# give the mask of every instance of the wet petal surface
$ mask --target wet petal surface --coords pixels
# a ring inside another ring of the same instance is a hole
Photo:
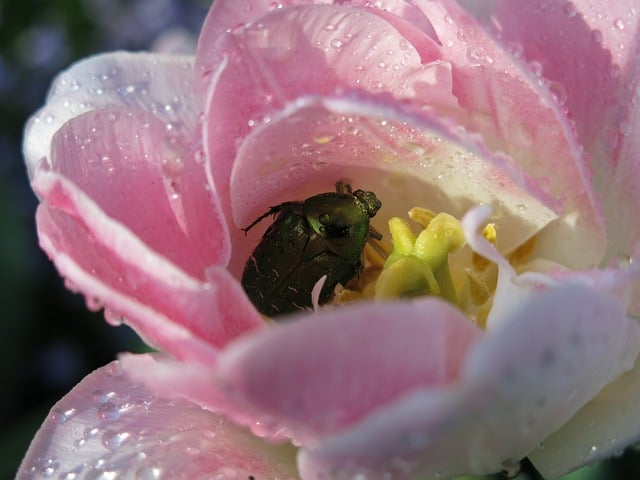
[[[32,443],[17,475],[19,480],[53,478],[69,479],[82,478],[198,479],[255,478],[270,478],[297,479],[292,448],[270,446],[222,418],[202,409],[198,405],[179,399],[169,401],[153,396],[147,388],[129,378],[128,370],[145,367],[145,358],[130,357],[125,369],[119,362],[114,362],[94,372],[87,377],[54,407]]]
[[[491,332],[469,355],[459,383],[444,389],[422,389],[375,413],[352,429],[303,452],[298,462],[304,478],[319,479],[328,474],[340,476],[364,473],[370,478],[409,478],[421,471],[428,478],[444,478],[470,472],[481,474],[498,471],[505,465],[512,465],[544,439],[556,426],[566,421],[605,385],[619,374],[632,366],[640,347],[640,332],[636,323],[627,319],[619,303],[607,296],[576,285],[568,285],[542,294],[513,313],[511,321]]]

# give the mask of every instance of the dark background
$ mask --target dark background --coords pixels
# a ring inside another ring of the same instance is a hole
[[[0,479],[12,479],[30,440],[53,404],[90,371],[109,362],[121,351],[144,351],[144,347],[127,327],[110,327],[102,318],[102,314],[89,312],[82,298],[65,290],[63,281],[38,246],[34,223],[37,200],[29,186],[21,154],[22,129],[27,117],[42,105],[53,76],[78,58],[100,52],[117,49],[148,50],[158,35],[173,29],[196,36],[212,1],[184,0],[0,0],[0,343]],[[586,468],[571,476],[575,479],[616,478],[640,478],[640,455],[632,450],[621,457],[601,464],[596,468]],[[517,478],[531,478],[534,474],[524,473]]]

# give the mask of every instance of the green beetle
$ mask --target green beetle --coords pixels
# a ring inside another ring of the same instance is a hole
[[[275,215],[275,220],[269,228],[247,262],[242,277],[242,284],[251,301],[260,312],[268,316],[276,316],[312,307],[312,291],[317,282],[326,274],[326,279],[319,295],[319,304],[328,302],[337,283],[345,284],[357,275],[361,268],[362,252],[369,237],[380,239],[381,235],[369,225],[369,221],[381,207],[381,203],[373,192],[358,190],[352,192],[350,185],[339,181],[336,185],[336,192],[322,193],[298,202],[286,202],[271,208],[243,230],[247,232],[267,216]]]

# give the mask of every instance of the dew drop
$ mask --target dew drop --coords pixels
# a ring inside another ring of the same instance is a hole
[[[613,24],[615,28],[619,30],[623,30],[625,27],[624,21],[622,19],[618,18],[614,20]]]
[[[537,61],[533,61],[529,63],[529,67],[533,74],[537,77],[541,77],[543,68],[541,64]]]
[[[102,307],[103,305],[101,301],[97,297],[87,296],[85,300],[86,305],[89,310],[94,311],[99,311]]]
[[[97,411],[99,417],[102,421],[107,422],[113,422],[117,421],[120,417],[121,413],[118,407],[114,403],[110,402],[106,402],[99,407]]]
[[[574,4],[570,1],[564,4],[563,11],[569,18],[573,18],[577,14],[577,10]]]
[[[68,419],[68,418],[64,410],[57,408],[53,410],[52,411],[50,417],[51,420],[55,423],[60,425],[65,423]]]
[[[119,448],[126,440],[130,438],[131,434],[128,432],[117,432],[112,430],[108,430],[103,433],[102,439],[102,443],[104,447],[111,450],[115,450]]]
[[[93,469],[88,471],[83,480],[114,480],[118,478],[118,473],[114,471],[105,470],[97,469]]]
[[[633,127],[630,121],[622,121],[619,126],[619,130],[622,135],[624,136],[628,136],[632,134],[633,132]]]
[[[64,474],[61,474],[59,478],[61,480],[77,480],[82,472],[84,467],[80,466]]]
[[[104,392],[103,390],[97,389],[92,392],[92,394],[93,400],[98,403],[104,403],[108,402],[111,398],[115,397],[115,393],[113,392]]]
[[[548,87],[560,105],[565,103],[568,97],[567,92],[563,85],[558,82],[549,82]]]
[[[222,468],[218,470],[215,474],[213,478],[213,480],[226,480],[238,478],[238,473],[235,469],[228,467],[222,467]]]
[[[596,29],[591,32],[591,36],[593,40],[597,43],[601,43],[603,39],[603,36],[601,31]]]
[[[122,315],[118,314],[112,310],[108,308],[106,308],[104,312],[104,316],[107,322],[108,323],[112,326],[116,327],[122,325],[124,319]]]
[[[502,463],[502,472],[505,477],[509,479],[514,478],[519,474],[521,467],[520,461],[507,460]]]
[[[330,43],[331,47],[332,47],[337,50],[341,50],[344,45],[344,43],[342,40],[338,39],[333,39]]]
[[[326,161],[318,160],[319,161],[315,161],[312,165],[312,168],[317,171],[320,171],[327,167],[330,164]]]
[[[162,470],[157,467],[151,467],[145,466],[138,469],[135,474],[135,480],[156,480],[160,478],[162,474]]]
[[[115,361],[115,362],[110,363],[105,369],[107,375],[111,377],[117,377],[123,374],[124,370],[121,363],[119,361]]]

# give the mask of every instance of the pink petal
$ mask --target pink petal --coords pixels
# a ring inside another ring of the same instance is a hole
[[[453,64],[454,92],[464,111],[457,119],[470,130],[480,132],[490,148],[504,151],[540,182],[547,183],[551,192],[566,201],[565,218],[562,222],[555,222],[538,237],[538,250],[543,256],[576,268],[592,267],[600,262],[606,247],[604,227],[599,204],[592,190],[589,173],[584,162],[582,152],[564,112],[550,90],[540,84],[540,79],[530,72],[529,68],[490,35],[453,0],[434,2],[416,0],[417,4],[429,18],[442,45],[442,56]],[[585,244],[580,249],[580,256],[556,248],[566,242],[565,238],[582,238]]]
[[[226,241],[226,226],[214,200],[207,190],[203,166],[194,159],[195,153],[189,139],[173,135],[162,122],[144,111],[110,108],[86,113],[67,122],[54,136],[51,148],[50,169],[73,183],[94,201],[104,213],[126,227],[151,249],[164,256],[194,277],[204,279],[204,270],[210,265],[227,263],[229,245]]]
[[[351,88],[374,92],[392,92],[397,99],[416,99],[420,104],[449,109],[457,103],[451,94],[451,71],[447,62],[437,62],[435,43],[398,17],[397,22],[403,29],[424,40],[422,52],[418,52],[399,30],[371,10],[324,5],[277,10],[237,33],[225,33],[213,46],[200,42],[199,53],[214,50],[225,59],[213,74],[205,114],[205,150],[210,160],[210,180],[215,184],[217,193],[223,200],[223,207],[229,215],[231,207],[224,201],[235,193],[246,197],[251,190],[235,192],[230,189],[230,177],[239,142],[250,133],[252,125],[268,122],[270,117],[290,101],[308,93],[329,94]]]
[[[505,41],[517,46],[523,58],[541,73],[553,93],[563,102],[569,116],[574,123],[579,138],[589,155],[596,189],[602,194],[609,240],[608,256],[629,255],[640,232],[640,224],[635,214],[640,204],[636,186],[640,180],[638,176],[637,160],[640,150],[635,133],[640,125],[637,102],[637,84],[640,73],[636,55],[640,23],[637,1],[623,0],[611,4],[588,0],[557,1],[539,5],[533,2],[500,0],[492,3],[492,7],[484,14]]]
[[[163,169],[162,155],[175,154],[175,150],[166,151],[159,135],[165,129],[145,113],[102,110],[83,115],[69,122],[54,141],[53,165],[60,173],[37,170],[33,186],[45,201],[38,210],[38,225],[41,244],[65,276],[89,298],[97,298],[117,314],[125,315],[127,321],[154,345],[175,353],[181,358],[194,356],[188,344],[195,338],[209,347],[220,346],[244,330],[262,327],[263,321],[247,299],[238,282],[226,272],[212,268],[221,247],[220,234],[224,232],[224,224],[218,221],[215,206],[207,200],[201,165],[186,158],[183,174],[175,181],[181,181],[183,204],[179,198],[171,203],[171,185]],[[118,123],[108,120],[119,115]]]
[[[62,125],[72,118],[85,112],[108,106],[120,106],[148,111],[168,125],[176,136],[191,138],[195,132],[203,101],[193,71],[193,57],[138,53],[117,52],[93,56],[75,64],[58,76],[52,86],[45,106],[30,119],[26,128],[24,140],[24,152],[29,173],[31,177],[39,161],[43,158],[49,158],[52,138]]]
[[[254,0],[249,4],[244,5],[235,0],[218,0],[213,5],[203,25],[198,45],[197,60],[197,67],[208,74],[216,71],[222,59],[222,52],[212,47],[222,35],[228,32],[237,32],[257,21],[270,12],[300,5],[317,5],[326,4],[349,5],[356,7],[369,7],[378,11],[374,13],[383,15],[387,12],[396,15],[415,24],[424,30],[433,30],[429,22],[419,9],[404,0],[379,0],[373,5],[368,0],[286,0],[278,2],[267,0]]]
[[[508,158],[490,153],[477,140],[429,112],[415,112],[391,99],[354,94],[347,97],[305,98],[287,106],[280,115],[274,115],[268,123],[254,127],[239,149],[233,168],[231,183],[231,202],[236,225],[246,225],[271,206],[289,200],[303,199],[318,191],[330,191],[337,180],[343,178],[350,179],[355,187],[373,190],[383,203],[383,210],[372,223],[381,231],[386,231],[385,219],[395,215],[404,217],[409,209],[417,205],[461,216],[470,208],[480,203],[494,205],[500,232],[500,249],[506,253],[526,240],[556,218],[553,202],[536,183]],[[234,241],[234,257],[246,259],[261,232],[257,226],[249,235],[249,242]]]
[[[611,157],[600,155],[596,158],[603,163],[605,172],[601,176],[603,186],[602,190],[605,198],[605,206],[609,222],[608,229],[611,244],[609,250],[609,257],[613,259],[628,258],[633,251],[638,248],[640,237],[640,222],[637,213],[640,208],[640,194],[638,186],[640,182],[640,140],[638,133],[640,129],[640,90],[634,86],[634,95],[620,123],[620,133],[615,151]],[[613,170],[607,161],[612,159],[618,163]]]
[[[480,340],[482,333],[457,310],[438,300],[425,299],[413,302],[377,304],[362,304],[322,311],[303,321],[293,321],[269,330],[266,334],[253,335],[232,344],[219,359],[217,373],[236,405],[256,413],[253,420],[269,426],[269,434],[279,433],[281,427],[298,440],[308,442],[311,438],[341,430],[360,421],[374,410],[419,387],[445,388],[455,380],[471,346]]]
[[[530,62],[537,62],[545,78],[554,83],[552,87],[563,99],[580,137],[587,148],[593,147],[592,142],[602,139],[603,129],[606,136],[619,136],[618,123],[620,114],[624,112],[631,92],[624,90],[627,82],[637,80],[637,61],[635,50],[639,25],[637,2],[630,0],[621,0],[610,5],[590,0],[552,1],[543,6],[524,0],[499,0],[493,3],[492,17],[504,40],[518,45],[524,58]],[[593,158],[597,162],[608,162],[606,158]],[[611,150],[615,144],[608,144]]]
[[[578,285],[566,285],[541,294],[512,314],[511,321],[488,333],[485,341],[478,343],[468,357],[459,382],[444,389],[421,389],[378,411],[353,428],[326,440],[315,448],[306,449],[298,459],[305,480],[319,479],[330,472],[334,475],[364,473],[369,478],[411,478],[418,473],[446,478],[464,473],[486,474],[514,464],[552,432],[567,421],[574,413],[617,375],[631,367],[640,350],[640,329],[636,322],[628,319],[621,304],[606,295]]]
[[[145,366],[145,358],[141,357],[139,363],[130,357],[125,368],[116,361],[89,375],[55,406],[34,439],[17,475],[17,479],[62,478],[169,478],[173,479],[236,478],[298,478],[290,449],[267,445],[231,423],[185,400],[167,400],[154,396],[141,384],[130,379],[129,373]]]

